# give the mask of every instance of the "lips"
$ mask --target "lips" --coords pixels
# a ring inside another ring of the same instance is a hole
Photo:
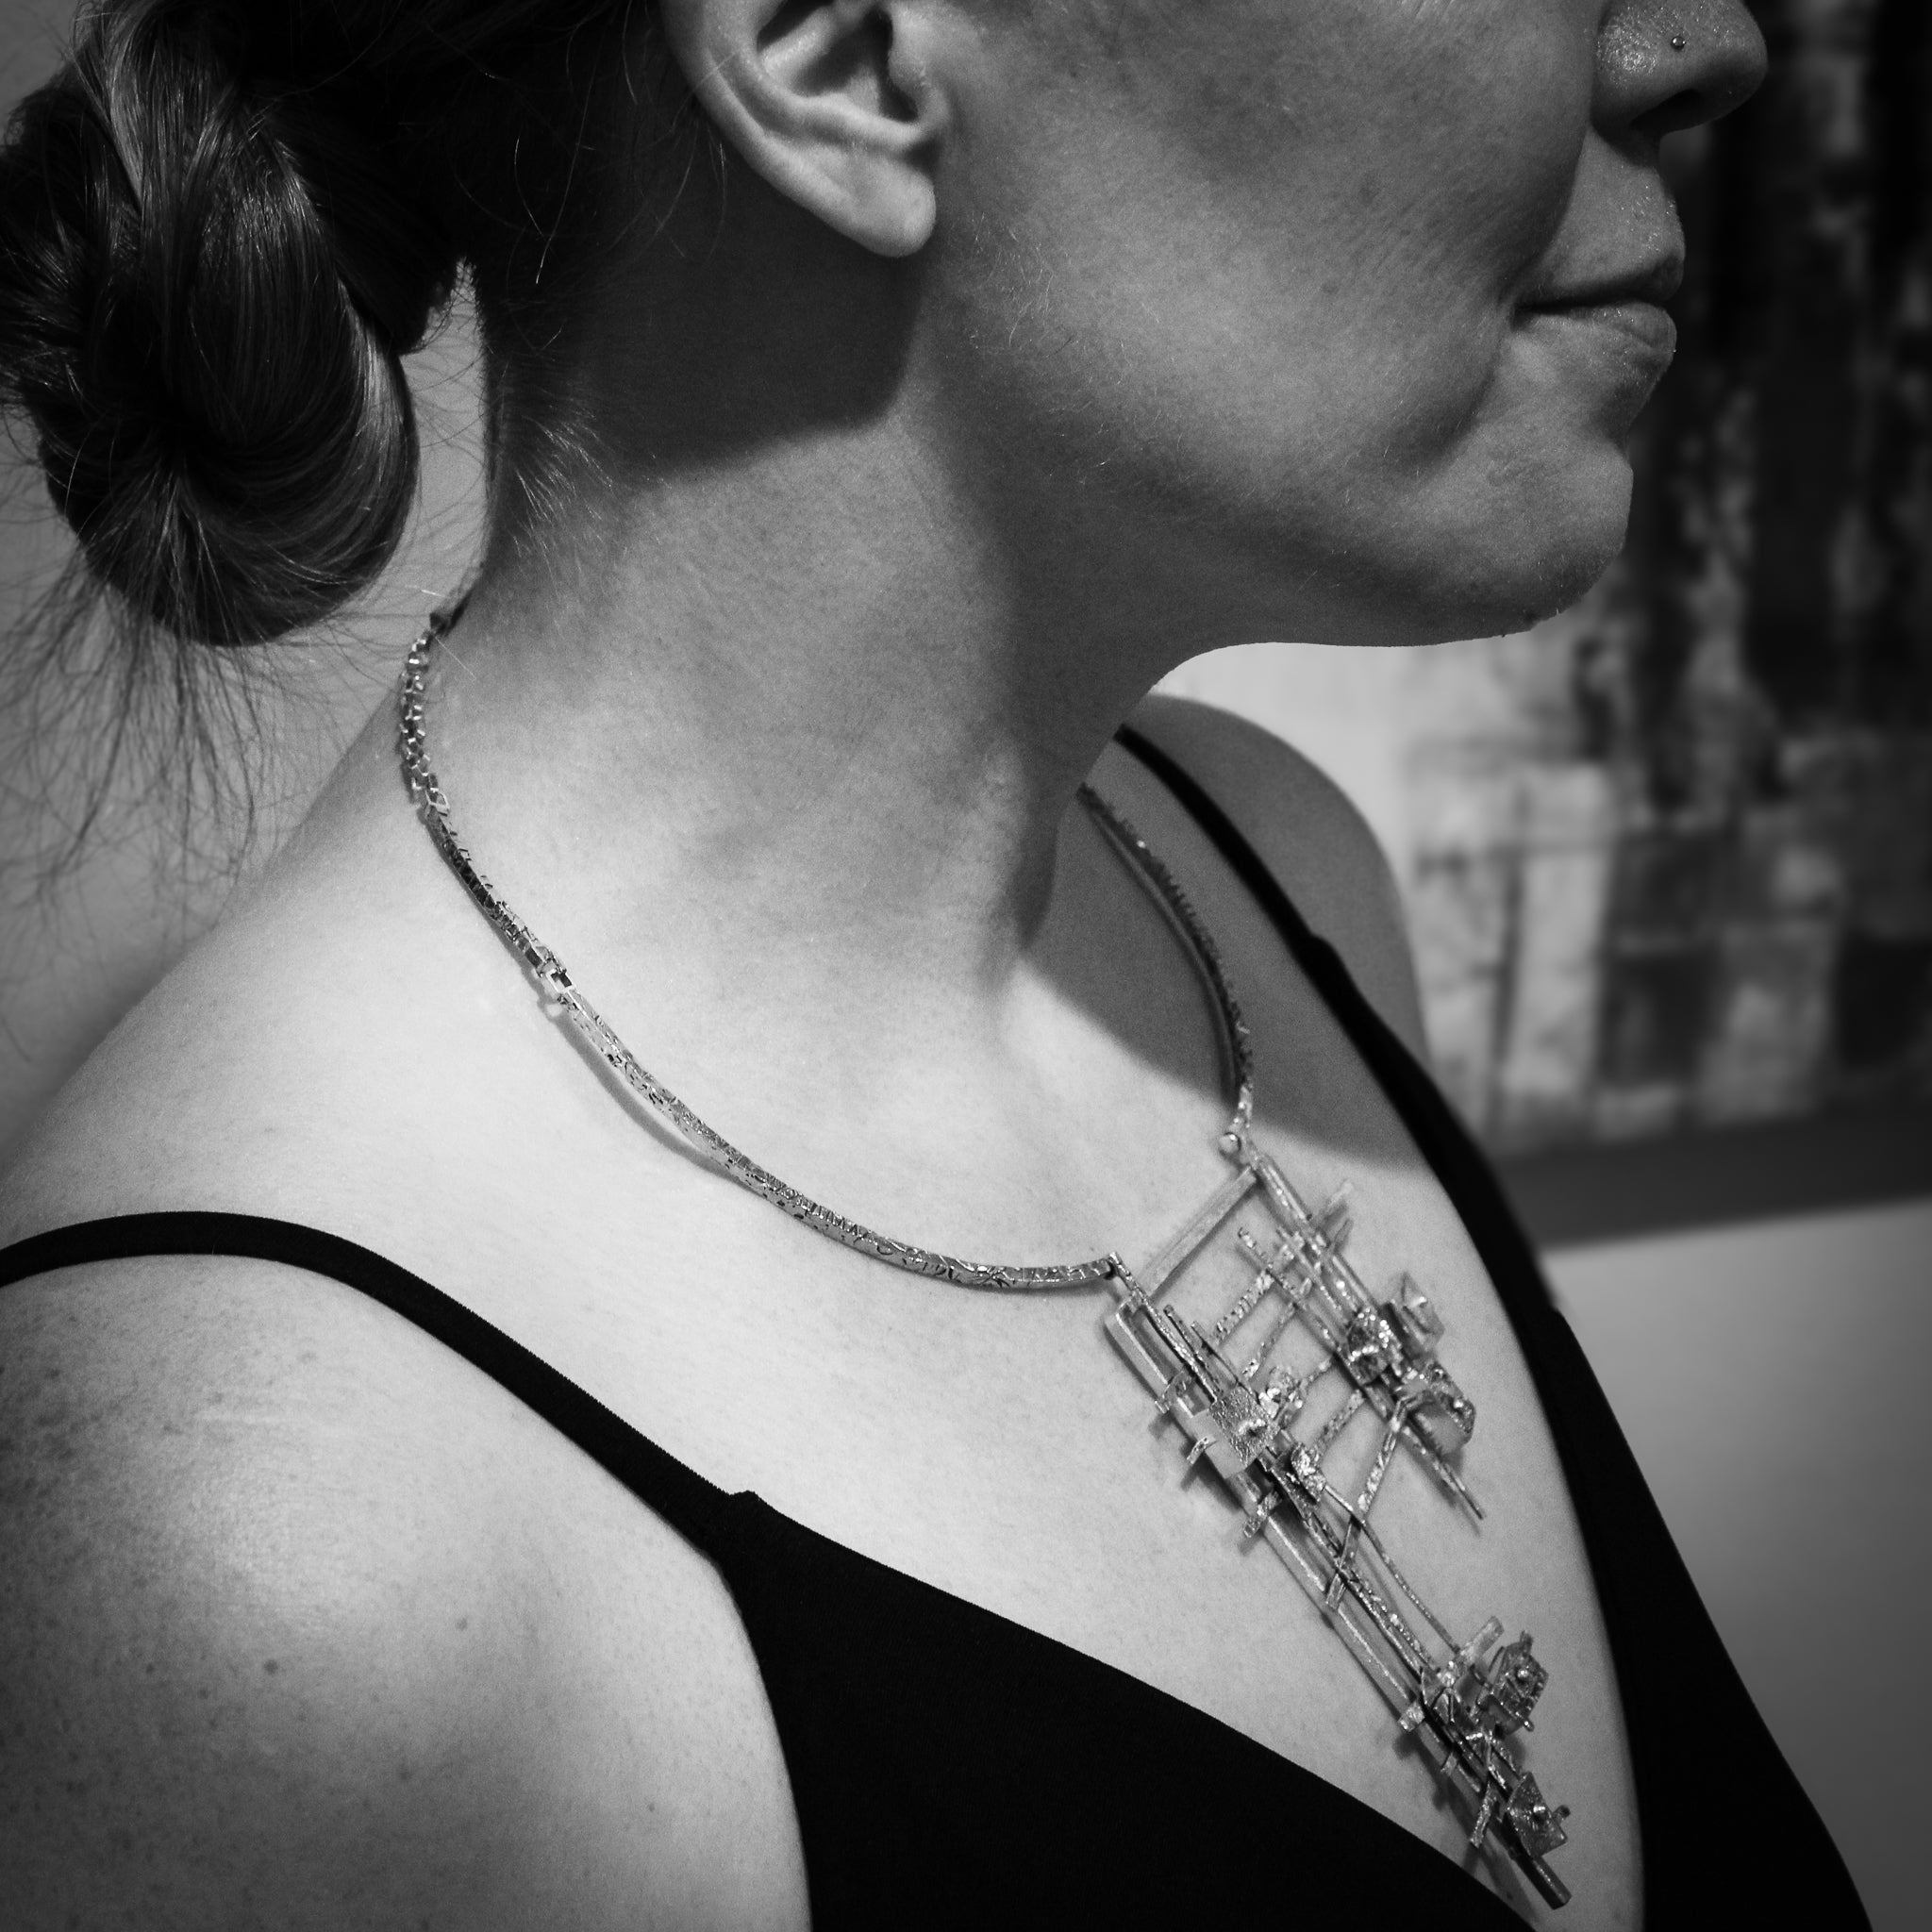
[[[1675,327],[1664,306],[1682,284],[1685,258],[1679,244],[1664,248],[1644,260],[1590,271],[1573,262],[1569,273],[1559,271],[1542,277],[1524,293],[1518,306],[1518,323],[1540,332],[1555,324],[1561,334],[1615,346],[1660,373],[1675,350]]]
[[[1676,326],[1666,309],[1654,301],[1634,297],[1526,304],[1521,312],[1524,322],[1566,324],[1614,333],[1626,339],[1631,346],[1662,363],[1667,363],[1675,351]]]
[[[1675,348],[1676,325],[1658,302],[1625,296],[1535,304],[1519,308],[1515,324],[1517,340],[1534,354],[1536,367],[1574,401],[1597,416],[1603,428],[1618,439],[1624,436],[1668,370]]]
[[[1675,295],[1683,280],[1685,259],[1681,245],[1645,260],[1619,269],[1541,277],[1521,296],[1519,306],[1527,309],[1565,309],[1605,306],[1634,302],[1661,308]]]

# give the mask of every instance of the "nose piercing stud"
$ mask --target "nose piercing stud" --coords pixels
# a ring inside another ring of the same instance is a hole
[[[1683,51],[1687,45],[1687,39],[1681,35],[1674,35],[1671,37],[1670,45],[1675,51]]]

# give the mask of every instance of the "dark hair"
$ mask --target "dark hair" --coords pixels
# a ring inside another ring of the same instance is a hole
[[[0,159],[0,392],[30,427],[53,502],[75,532],[89,576],[115,598],[125,625],[219,646],[263,642],[326,616],[369,584],[397,548],[415,496],[419,446],[401,359],[420,343],[468,264],[494,390],[530,399],[586,272],[612,153],[598,91],[628,72],[633,7],[621,0],[93,0],[78,17],[68,61],[16,110]]]

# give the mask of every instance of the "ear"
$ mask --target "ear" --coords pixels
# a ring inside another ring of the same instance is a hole
[[[661,0],[660,16],[671,47],[697,98],[717,126],[761,176],[839,232],[883,256],[909,256],[929,239],[937,213],[931,162],[946,120],[943,99],[919,49],[924,9],[913,0]]]

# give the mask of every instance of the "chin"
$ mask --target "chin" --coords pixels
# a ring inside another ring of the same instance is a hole
[[[1219,536],[1191,556],[1191,603],[1217,612],[1212,642],[1195,642],[1196,650],[1264,636],[1341,645],[1419,645],[1521,632],[1577,602],[1624,548],[1632,493],[1632,469],[1620,441],[1543,429],[1536,439],[1517,439],[1515,450],[1493,441],[1479,455],[1459,451],[1434,472],[1382,478],[1348,497],[1340,491],[1313,508],[1306,487],[1247,499],[1245,513],[1220,521]],[[1185,524],[1195,540],[1219,521],[1210,515]],[[1164,512],[1178,499],[1198,512],[1199,498],[1162,498]],[[1524,440],[1537,447],[1535,458],[1519,454]],[[1343,495],[1341,515],[1333,514],[1334,496]]]
[[[1574,604],[1597,581],[1624,546],[1629,513],[1633,474],[1621,447],[1556,473],[1542,468],[1532,488],[1509,490],[1471,523],[1459,519],[1428,545],[1434,556],[1416,575],[1410,642],[1434,642],[1523,631]]]

